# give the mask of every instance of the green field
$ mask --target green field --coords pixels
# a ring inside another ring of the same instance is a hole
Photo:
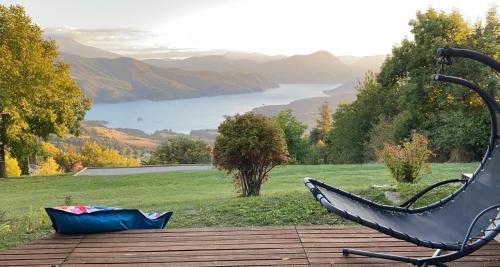
[[[362,165],[334,165],[292,166],[276,167],[271,174],[271,180],[263,185],[261,197],[246,198],[238,197],[229,177],[222,172],[215,170],[167,172],[163,173],[117,176],[79,176],[32,177],[0,179],[0,211],[5,213],[3,220],[17,221],[32,209],[64,204],[66,196],[71,196],[74,204],[108,205],[118,207],[137,208],[147,211],[157,211],[170,210],[175,212],[168,226],[172,228],[185,227],[269,225],[304,224],[338,224],[346,222],[327,213],[312,197],[303,184],[303,177],[313,177],[347,190],[359,193],[382,202],[387,202],[381,189],[372,189],[371,185],[390,185],[394,183],[384,165],[378,164],[366,164]],[[426,185],[440,180],[459,177],[462,172],[471,172],[477,164],[432,164],[432,174],[422,176],[417,185],[393,186],[393,190],[398,190],[406,197]],[[21,238],[12,236],[0,241],[0,248],[15,245],[24,240],[39,236],[39,229]],[[423,202],[428,202],[440,197],[454,188],[449,187],[432,195]]]

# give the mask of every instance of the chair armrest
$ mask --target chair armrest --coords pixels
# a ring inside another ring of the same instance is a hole
[[[408,208],[412,205],[421,197],[430,191],[436,188],[446,184],[455,183],[459,182],[464,183],[468,181],[468,179],[449,179],[451,180],[447,180],[439,182],[430,186],[419,192],[402,204],[399,206],[404,208]]]
[[[470,225],[466,235],[462,244],[461,249],[460,251],[464,251],[465,248],[468,240],[469,240],[473,228],[477,222],[483,215],[492,210],[497,209],[499,212],[500,210],[500,204],[496,204],[496,205],[491,206],[478,213],[479,214],[475,217]]]

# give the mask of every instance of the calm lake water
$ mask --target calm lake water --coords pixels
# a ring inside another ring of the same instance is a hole
[[[250,111],[254,108],[265,105],[274,105],[287,104],[295,100],[328,95],[323,91],[336,88],[341,84],[281,84],[279,88],[270,89],[263,92],[259,92],[230,95],[159,101],[138,101],[107,104],[94,104],[92,108],[86,115],[86,120],[104,120],[109,122],[108,126],[114,128],[135,128],[151,133],[157,130],[170,129],[176,132],[185,133],[198,129],[216,129],[223,120],[225,115],[233,115]]]

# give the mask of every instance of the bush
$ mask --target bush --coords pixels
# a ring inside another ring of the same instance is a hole
[[[83,169],[83,161],[82,157],[73,146],[69,146],[66,151],[60,153],[56,156],[55,160],[62,168],[64,172],[73,172],[75,173]]]
[[[44,176],[45,175],[52,175],[59,174],[62,172],[61,168],[54,159],[54,158],[51,157],[47,157],[44,161],[42,161],[39,167],[37,174],[38,175]]]
[[[14,158],[11,157],[7,155],[6,158],[6,164],[7,174],[9,177],[16,176],[20,176],[21,174],[21,170],[19,166],[18,161]]]
[[[210,163],[211,157],[211,149],[209,145],[200,140],[194,140],[184,137],[178,137],[169,140],[163,143],[153,152],[150,160],[145,163],[151,165],[162,164],[187,164]]]
[[[411,140],[405,142],[401,145],[385,144],[383,149],[377,153],[380,158],[384,160],[392,175],[398,182],[414,183],[423,167],[428,172],[430,172],[430,167],[427,163],[428,158],[433,154],[428,147],[429,142],[427,138],[413,131],[411,135]]]
[[[243,196],[255,196],[260,194],[261,184],[270,178],[268,174],[270,170],[279,164],[287,162],[288,155],[287,148],[282,129],[274,122],[269,118],[262,115],[251,113],[229,117],[218,127],[218,133],[214,148],[214,163],[218,168],[226,171],[234,177],[233,182]]]
[[[136,159],[132,158],[127,158],[121,155],[118,151],[108,148],[100,146],[95,142],[85,142],[82,147],[80,151],[81,158],[84,166],[87,167],[115,167],[138,166],[140,161]]]

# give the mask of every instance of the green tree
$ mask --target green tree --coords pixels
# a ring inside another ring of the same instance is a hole
[[[359,163],[366,161],[365,143],[369,141],[370,137],[370,132],[373,127],[378,121],[379,117],[383,115],[390,117],[397,113],[394,91],[384,90],[376,80],[376,75],[373,73],[367,73],[361,83],[356,87],[357,91],[357,100],[350,104],[339,105],[336,112],[333,117],[334,125],[325,138],[326,149],[327,156],[331,162],[338,163]]]
[[[491,55],[498,60],[498,43],[500,37],[499,22],[495,7],[488,11],[485,23],[480,22],[475,25],[468,24],[457,10],[450,13],[440,12],[430,9],[425,12],[418,12],[416,18],[410,21],[414,40],[405,39],[400,46],[394,48],[392,55],[384,64],[378,79],[382,87],[399,92],[398,105],[401,112],[395,119],[396,123],[396,137],[400,140],[409,135],[413,128],[431,137],[433,148],[443,154],[449,154],[452,150],[465,152],[480,155],[487,142],[487,131],[481,134],[470,134],[471,129],[464,130],[460,127],[473,127],[477,129],[484,129],[488,127],[488,121],[484,119],[484,106],[477,95],[457,86],[432,82],[428,76],[436,72],[435,54],[437,48],[447,45],[472,49]],[[499,83],[495,73],[485,66],[467,59],[456,59],[452,67],[444,71],[449,74],[462,77],[478,84],[496,95]],[[475,124],[474,126],[457,123],[456,117],[467,113],[464,119]],[[451,135],[456,143],[444,142]]]
[[[273,119],[281,128],[283,131],[288,150],[289,156],[289,162],[302,164],[308,162],[311,152],[311,148],[308,143],[306,139],[303,138],[307,126],[296,119],[293,115],[291,109],[281,111],[277,116],[276,115]]]
[[[30,151],[35,151],[38,146],[38,138],[47,139],[51,133],[62,136],[68,132],[77,134],[79,127],[79,123],[84,117],[86,111],[90,108],[91,102],[85,97],[75,81],[70,78],[69,67],[57,58],[57,52],[55,42],[42,39],[42,32],[40,28],[32,23],[22,7],[18,6],[7,7],[0,4],[0,67],[0,120],[0,177],[6,177],[5,156],[5,149],[9,148],[12,155],[19,159],[23,160]]]
[[[370,131],[368,137],[369,138],[365,143],[364,147],[365,155],[365,160],[373,161],[378,159],[377,154],[378,151],[382,150],[385,144],[393,144],[396,142],[395,138],[394,123],[390,120],[382,116],[375,125]]]
[[[229,117],[218,127],[218,133],[214,147],[213,157],[215,166],[225,171],[234,177],[233,182],[243,196],[255,196],[259,195],[262,183],[269,179],[268,173],[277,165],[282,163],[286,163],[288,158],[287,147],[282,129],[271,119],[262,115],[251,113]]]
[[[437,158],[445,160],[452,158],[467,158],[466,155],[450,157],[454,154],[463,153],[471,154],[476,161],[487,143],[487,131],[481,134],[472,129],[464,130],[459,127],[471,127],[469,122],[475,124],[475,129],[487,129],[488,121],[485,117],[484,106],[478,96],[460,87],[431,81],[430,75],[437,71],[436,60],[436,48],[447,45],[476,50],[490,55],[499,60],[498,44],[500,39],[500,26],[496,8],[491,8],[487,13],[486,20],[472,25],[467,23],[457,10],[447,13],[430,9],[424,12],[418,12],[410,22],[412,37],[403,39],[400,44],[394,47],[391,54],[382,65],[380,73],[376,75],[370,75],[358,88],[357,100],[349,105],[341,105],[334,115],[334,127],[327,136],[326,140],[329,156],[336,162],[348,163],[370,160],[373,153],[366,151],[369,147],[364,145],[370,138],[370,134],[380,118],[384,117],[391,122],[395,142],[399,142],[409,137],[413,128],[429,137],[432,149],[438,153]],[[452,67],[444,69],[448,74],[462,77],[480,85],[494,95],[498,95],[499,80],[494,72],[487,67],[473,61],[464,59],[456,59]],[[460,117],[465,120],[460,122]]]
[[[146,163],[151,165],[160,164],[187,164],[210,163],[211,157],[211,150],[210,146],[201,140],[194,140],[184,137],[176,137],[161,144],[152,154],[151,159]]]

